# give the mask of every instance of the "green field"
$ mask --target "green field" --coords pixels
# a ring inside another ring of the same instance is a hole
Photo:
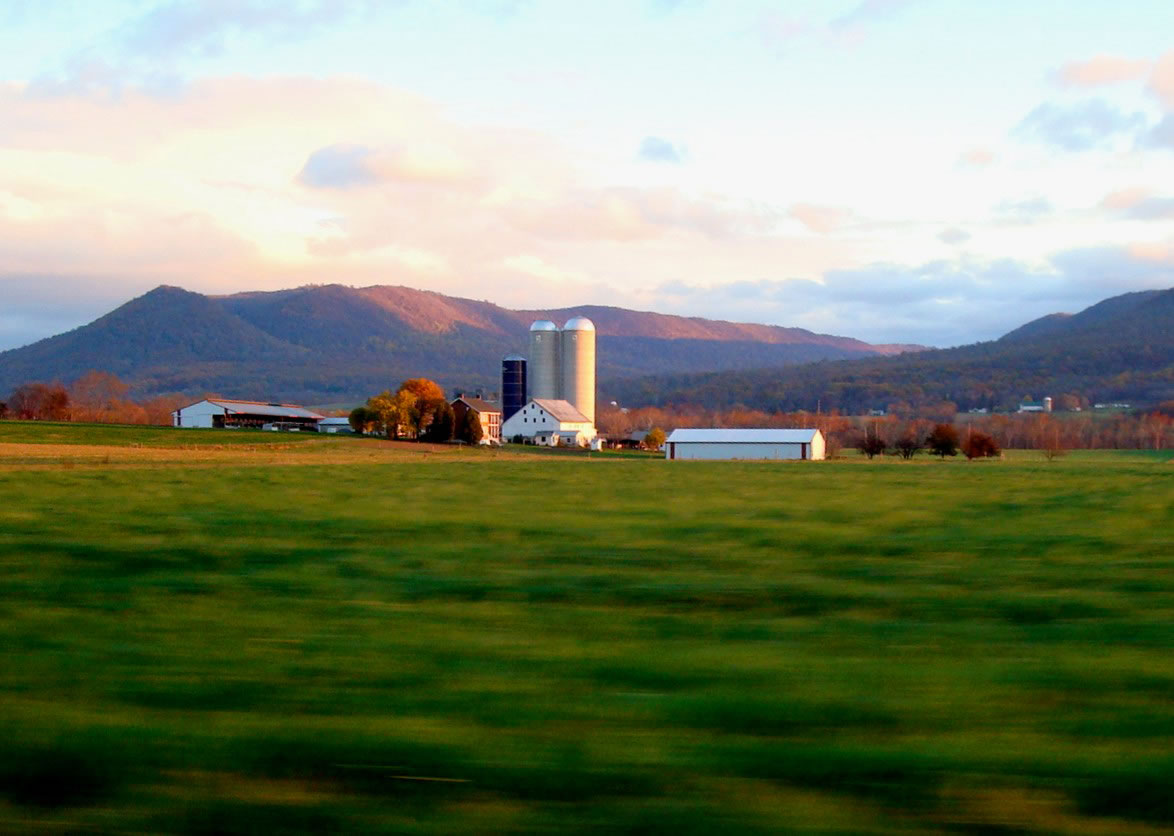
[[[1000,461],[862,460],[778,464],[669,462],[649,458],[542,456],[471,450],[423,456],[375,441],[311,439],[276,455],[245,445],[229,459],[188,458],[192,444],[234,443],[229,434],[119,428],[52,427],[52,445],[77,444],[74,457],[37,453],[37,426],[0,423],[0,636],[0,832],[432,833],[1151,832],[1174,827],[1174,472],[1169,455],[1091,453],[1048,462],[1025,456]],[[178,448],[177,459],[148,458],[135,444]]]

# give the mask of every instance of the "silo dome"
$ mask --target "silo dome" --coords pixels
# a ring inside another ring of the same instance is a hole
[[[595,326],[591,320],[582,316],[577,316],[568,320],[565,325],[563,330],[586,331],[596,331]]]
[[[557,326],[554,322],[547,320],[538,320],[533,322],[530,328],[530,332],[541,331],[557,331],[559,330]]]

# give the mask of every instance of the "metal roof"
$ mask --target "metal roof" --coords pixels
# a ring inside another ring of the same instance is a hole
[[[557,331],[559,330],[557,326],[554,322],[547,320],[537,320],[532,323],[529,330],[532,331]]]
[[[575,316],[567,321],[563,330],[574,331],[596,331],[594,324],[589,318],[581,316]]]
[[[811,443],[818,429],[738,429],[726,428],[706,429],[684,428],[674,430],[667,438],[668,442],[681,443]]]
[[[219,399],[207,399],[207,402],[231,412],[236,413],[277,417],[321,419],[326,417],[298,405]]]
[[[570,403],[566,400],[544,399],[533,398],[530,402],[536,404],[560,422],[573,423],[591,423],[591,421]]]

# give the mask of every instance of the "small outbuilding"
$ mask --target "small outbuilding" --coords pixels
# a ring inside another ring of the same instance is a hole
[[[673,460],[821,460],[825,458],[825,439],[819,429],[675,429],[668,437],[664,446],[666,459]]]
[[[188,428],[252,428],[261,429],[271,424],[273,428],[317,431],[318,423],[326,417],[298,405],[222,399],[205,399],[172,412],[173,426]]]

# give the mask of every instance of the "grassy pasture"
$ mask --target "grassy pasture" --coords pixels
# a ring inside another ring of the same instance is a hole
[[[0,728],[0,830],[220,833],[317,832],[1006,832],[1153,833],[1174,828],[1174,468],[1167,456],[1087,454],[1047,463],[1024,455],[986,462],[709,463],[428,449],[361,440],[206,432],[196,443],[183,431],[65,427],[47,446],[29,441],[30,425],[0,424]]]

